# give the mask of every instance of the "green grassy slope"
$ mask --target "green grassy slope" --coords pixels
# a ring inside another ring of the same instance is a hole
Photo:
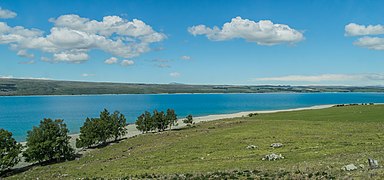
[[[37,166],[26,172],[10,177],[15,179],[40,177],[40,179],[97,177],[116,178],[147,173],[164,174],[187,173],[197,174],[218,171],[247,170],[258,170],[265,173],[264,175],[273,177],[280,172],[297,173],[302,175],[326,173],[336,177],[377,178],[384,178],[384,169],[368,170],[367,158],[373,158],[384,163],[384,105],[376,105],[374,106],[359,106],[339,107],[317,110],[310,110],[257,115],[251,118],[247,117],[201,123],[197,124],[195,128],[191,128],[162,133],[141,135],[101,149],[94,150],[77,160],[46,166]],[[275,161],[261,161],[262,156],[270,153],[282,154],[286,159]],[[365,165],[365,168],[350,172],[340,171],[341,167],[351,163]],[[274,149],[268,146],[276,142],[284,143],[284,147]],[[246,145],[255,144],[259,149],[252,150],[246,149]]]
[[[298,87],[292,86],[239,86],[219,85],[221,86],[213,85],[196,85],[174,84],[144,84],[122,83],[89,82],[65,81],[42,80],[22,79],[8,79],[0,78],[0,96],[29,95],[70,95],[93,94],[146,94],[169,93],[257,93],[280,92],[384,92],[384,87],[339,87],[333,86],[329,87],[317,86],[312,87],[310,86],[302,86]]]

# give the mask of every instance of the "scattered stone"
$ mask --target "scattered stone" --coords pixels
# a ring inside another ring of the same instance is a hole
[[[245,148],[250,149],[257,149],[257,146],[253,145],[249,145]]]
[[[283,146],[283,144],[281,143],[272,143],[270,146],[274,148],[279,148]]]
[[[345,166],[341,169],[347,171],[352,171],[357,170],[357,168],[354,164],[350,164]]]
[[[268,155],[267,156],[266,154],[264,158],[262,158],[263,162],[264,160],[273,161],[281,159],[285,159],[284,158],[281,154],[278,155],[274,153]]]
[[[370,167],[370,169],[375,169],[379,168],[379,165],[377,160],[372,159],[368,159],[368,163]]]
[[[365,167],[365,165],[361,164],[359,164],[359,167],[362,169],[366,168]]]

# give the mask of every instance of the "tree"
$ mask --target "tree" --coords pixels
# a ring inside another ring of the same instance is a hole
[[[144,122],[145,132],[147,132],[151,131],[156,130],[156,126],[155,121],[152,117],[151,113],[147,111],[145,111],[144,116]]]
[[[155,123],[155,126],[159,132],[162,131],[164,131],[167,127],[168,125],[166,121],[166,118],[163,111],[160,112],[156,110],[154,110],[153,115],[153,117],[152,117]]]
[[[137,119],[135,123],[136,124],[136,128],[143,133],[144,133],[146,129],[145,126],[145,118],[144,114],[141,114]]]
[[[187,118],[182,121],[189,126],[193,123],[193,119],[192,115],[189,115],[185,117]]]
[[[125,135],[127,131],[126,130],[125,125],[126,127],[126,119],[124,115],[117,111],[116,111],[111,115],[110,115],[109,119],[109,123],[111,127],[111,134],[115,140],[115,141],[120,137]]]
[[[89,147],[93,145],[98,142],[98,136],[96,124],[96,120],[94,119],[87,118],[83,125],[80,129],[80,133],[79,138],[76,139],[76,147],[79,148],[85,147]]]
[[[23,155],[25,157],[27,162],[40,162],[54,160],[67,160],[72,158],[74,154],[74,149],[70,146],[69,141],[70,137],[68,135],[69,130],[67,128],[65,123],[60,119],[53,120],[48,118],[41,121],[39,127],[35,127],[30,131],[28,131],[27,140],[27,148]]]
[[[12,133],[6,130],[2,129],[0,129],[0,172],[12,167],[17,164],[20,160],[19,155],[21,151],[22,147],[22,145],[16,142],[16,140],[12,137]]]
[[[168,122],[165,122],[169,125],[169,129],[171,129],[174,124],[175,126],[175,124],[177,121],[177,115],[176,115],[174,110],[172,109],[167,109],[166,117],[166,121]]]

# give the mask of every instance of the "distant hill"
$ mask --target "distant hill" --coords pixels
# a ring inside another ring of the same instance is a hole
[[[191,85],[175,83],[167,84],[151,84],[129,83],[88,82],[70,81],[41,80],[23,79],[16,79],[0,78],[0,95],[3,96],[30,95],[72,95],[95,94],[148,94],[171,93],[262,93],[285,92],[364,92],[384,92],[384,87],[358,87],[336,86],[281,86],[261,85],[255,86],[221,85]]]

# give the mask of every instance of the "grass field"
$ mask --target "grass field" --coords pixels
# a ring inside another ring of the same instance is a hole
[[[256,174],[251,175],[247,178],[273,177],[294,178],[325,178],[334,177],[338,178],[349,177],[360,179],[372,178],[377,179],[384,178],[384,172],[383,168],[372,170],[368,169],[367,158],[374,158],[380,163],[384,163],[384,105],[372,105],[368,106],[358,106],[336,107],[326,109],[297,111],[255,115],[257,116],[220,120],[196,124],[195,128],[189,128],[160,133],[140,135],[103,148],[93,150],[77,160],[44,166],[37,166],[25,172],[9,177],[16,179],[31,178],[50,179],[55,178],[72,179],[89,177],[122,178],[136,175],[155,174],[165,177],[175,174],[207,174],[220,171],[237,172],[248,170],[257,170]],[[281,154],[286,158],[278,161],[261,161],[263,156],[271,153]],[[342,166],[354,163],[359,169],[351,172],[341,171]],[[273,149],[269,145],[276,142],[283,143],[284,147]],[[245,148],[251,144],[259,147],[251,150]],[[359,168],[360,164],[364,165],[364,168]]]

